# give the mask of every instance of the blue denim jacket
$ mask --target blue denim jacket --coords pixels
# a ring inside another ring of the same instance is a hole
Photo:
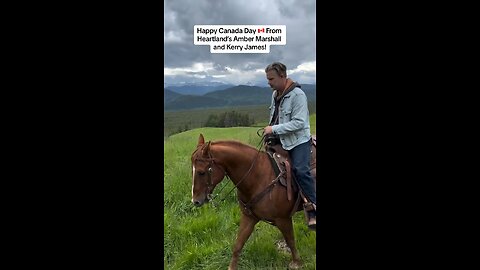
[[[280,104],[279,111],[279,124],[272,126],[273,133],[279,135],[282,146],[285,150],[290,150],[298,145],[309,141],[311,137],[310,130],[309,115],[307,98],[304,92],[300,88],[296,87],[291,91],[286,94]],[[271,123],[274,111],[276,91],[274,91],[272,95],[271,106],[269,107],[270,111],[270,121]]]

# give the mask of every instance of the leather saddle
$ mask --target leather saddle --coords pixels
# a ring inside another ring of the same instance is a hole
[[[291,167],[291,163],[289,155],[287,151],[282,148],[281,144],[266,144],[265,149],[272,163],[272,166],[275,172],[276,177],[279,177],[278,181],[282,185],[286,187],[287,191],[287,197],[290,202],[294,193],[295,195],[299,190],[297,182],[295,180],[295,175]],[[311,153],[310,172],[312,176],[314,183],[315,191],[316,189],[316,135],[312,135],[310,140],[311,146]]]

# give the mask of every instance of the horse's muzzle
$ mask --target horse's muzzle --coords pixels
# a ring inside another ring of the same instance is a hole
[[[199,201],[193,201],[193,204],[198,207],[202,205],[203,203]]]
[[[208,198],[205,198],[200,200],[198,199],[192,199],[192,204],[193,202],[194,206],[199,207],[203,205],[205,203],[209,201]]]

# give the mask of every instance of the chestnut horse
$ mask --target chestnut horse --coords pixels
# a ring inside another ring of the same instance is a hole
[[[286,188],[279,184],[271,185],[276,176],[267,153],[245,144],[235,141],[218,141],[205,143],[204,136],[200,134],[197,146],[191,157],[193,177],[192,190],[192,203],[196,206],[201,206],[210,200],[213,189],[223,180],[225,176],[229,177],[237,189],[237,193],[241,210],[240,225],[236,241],[234,245],[232,258],[228,269],[237,269],[238,261],[241,250],[253,231],[255,225],[261,220],[266,221],[275,226],[281,231],[292,254],[292,260],[289,265],[290,268],[297,269],[302,265],[295,244],[292,217],[293,213],[303,208],[295,209],[295,200],[287,200]],[[246,209],[245,204],[252,205]],[[250,203],[254,200],[253,205]]]

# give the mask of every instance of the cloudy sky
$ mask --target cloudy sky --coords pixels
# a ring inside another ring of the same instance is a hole
[[[235,84],[266,84],[264,69],[270,63],[276,61],[283,62],[287,67],[288,76],[300,83],[316,83],[316,27],[315,0],[204,0],[164,0],[164,83],[169,84],[209,82],[221,82]],[[193,31],[194,25],[223,25],[286,25],[286,45],[270,45],[270,53],[247,54],[243,53],[210,53],[210,46],[193,45]]]

